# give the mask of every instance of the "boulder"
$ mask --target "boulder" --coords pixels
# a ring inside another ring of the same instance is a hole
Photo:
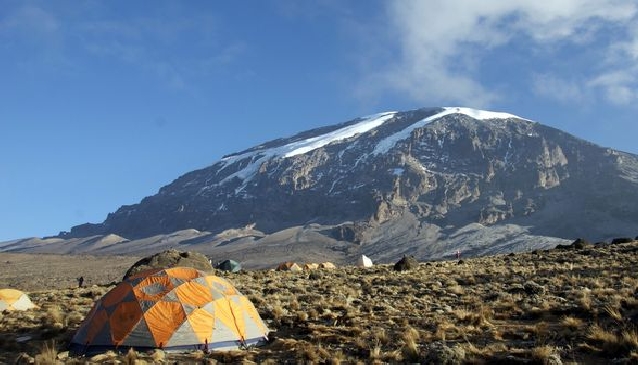
[[[131,266],[126,273],[123,279],[125,279],[138,273],[149,269],[177,267],[191,267],[199,270],[208,271],[214,270],[208,259],[204,254],[193,252],[182,252],[172,249],[155,254],[144,258],[138,261]]]
[[[616,238],[612,239],[611,244],[613,245],[617,244],[628,243],[633,242],[633,239],[629,237],[619,237],[621,238]]]
[[[529,295],[541,295],[545,294],[546,290],[545,286],[540,285],[535,282],[530,280],[530,281],[525,282],[523,285],[524,291]]]
[[[395,263],[394,268],[395,271],[404,271],[413,269],[417,268],[419,264],[417,260],[412,256],[404,256],[402,259]]]

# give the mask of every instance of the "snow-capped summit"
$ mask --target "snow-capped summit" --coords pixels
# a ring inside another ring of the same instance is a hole
[[[628,235],[627,227],[636,227],[638,217],[638,158],[634,155],[609,150],[578,139],[566,133],[512,114],[459,107],[438,107],[399,112],[384,112],[278,139],[225,157],[208,167],[185,174],[138,204],[123,206],[101,223],[77,226],[62,237],[79,237],[112,233],[130,239],[192,229],[201,233],[196,242],[206,242],[205,231],[215,238],[221,232],[243,232],[257,242],[323,242],[323,250],[338,247],[344,255],[359,251],[389,259],[410,253],[422,258],[441,256],[452,246],[467,242],[478,253],[499,252],[531,246],[545,246],[582,236],[595,240],[614,235]],[[356,250],[347,244],[358,244]],[[249,232],[241,227],[252,226]]]
[[[369,132],[382,125],[396,116],[397,112],[383,112],[361,118],[352,124],[347,124],[331,131],[301,140],[297,140],[278,146],[253,149],[247,152],[226,157],[222,159],[224,167],[231,166],[239,161],[248,161],[242,168],[225,177],[221,182],[224,183],[236,178],[245,181],[254,177],[262,164],[269,160],[280,158],[286,158],[310,152],[330,144],[342,142],[359,134]],[[371,154],[375,155],[386,152],[395,145],[398,141],[407,139],[415,128],[421,128],[426,124],[452,114],[462,114],[478,120],[497,119],[524,119],[512,114],[461,107],[444,107],[437,110],[435,114],[426,117],[393,134],[382,140],[375,147]]]

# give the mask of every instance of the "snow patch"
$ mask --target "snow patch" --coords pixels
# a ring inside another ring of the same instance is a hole
[[[235,178],[243,179],[243,186],[239,189],[240,191],[245,187],[246,181],[255,176],[262,164],[267,161],[276,158],[286,158],[309,152],[334,142],[350,138],[357,134],[364,133],[381,125],[395,116],[396,112],[385,112],[365,117],[359,122],[309,139],[293,142],[282,146],[261,150],[248,152],[243,154],[230,156],[222,159],[223,165],[219,171],[237,162],[246,163],[245,166],[234,173],[221,180],[222,184]]]
[[[481,120],[494,119],[507,119],[512,118],[528,120],[509,113],[480,110],[463,107],[444,107],[442,112],[433,115],[423,119],[400,131],[380,141],[372,152],[372,155],[376,155],[385,153],[395,146],[398,141],[404,140],[409,138],[413,130],[424,126],[435,120],[450,114],[463,114],[475,119]],[[441,148],[443,142],[439,141]]]
[[[445,107],[446,110],[450,110],[454,113],[464,114],[478,120],[497,119],[507,119],[512,118],[528,120],[512,114],[501,112],[497,112],[467,108],[463,107]]]

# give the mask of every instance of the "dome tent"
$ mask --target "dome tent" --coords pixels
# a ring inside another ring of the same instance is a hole
[[[301,266],[300,266],[296,263],[288,261],[289,262],[284,262],[279,265],[278,266],[276,270],[279,271],[301,271],[303,270]]]
[[[331,262],[324,262],[320,264],[319,263],[319,268],[326,269],[335,269],[336,267],[336,265]]]
[[[27,310],[35,307],[27,294],[19,290],[13,289],[0,289],[0,311],[9,310]]]
[[[91,354],[113,349],[126,350],[132,347],[136,350],[146,350],[160,348],[168,351],[202,349],[227,350],[257,344],[267,339],[268,330],[252,303],[224,279],[192,268],[176,267],[164,269],[152,269],[136,274],[123,281],[97,301],[70,342],[70,350],[75,353]]]
[[[241,270],[242,268],[241,264],[239,262],[229,259],[227,259],[217,264],[216,268],[225,271],[236,272]]]

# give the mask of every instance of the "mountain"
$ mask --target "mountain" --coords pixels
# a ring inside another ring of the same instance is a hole
[[[455,107],[381,113],[300,133],[290,138],[278,139],[225,157],[208,167],[187,173],[137,204],[122,206],[100,223],[75,226],[68,232],[61,232],[53,244],[36,239],[16,241],[0,246],[0,250],[45,251],[66,246],[69,252],[115,253],[132,252],[141,253],[162,247],[179,245],[218,255],[233,254],[256,264],[268,256],[274,261],[296,256],[299,260],[328,257],[345,263],[362,252],[380,261],[390,261],[409,253],[421,259],[446,257],[458,249],[469,255],[477,255],[549,247],[581,237],[594,241],[635,234],[634,228],[638,222],[638,156],[595,145],[553,128],[510,114]]]

